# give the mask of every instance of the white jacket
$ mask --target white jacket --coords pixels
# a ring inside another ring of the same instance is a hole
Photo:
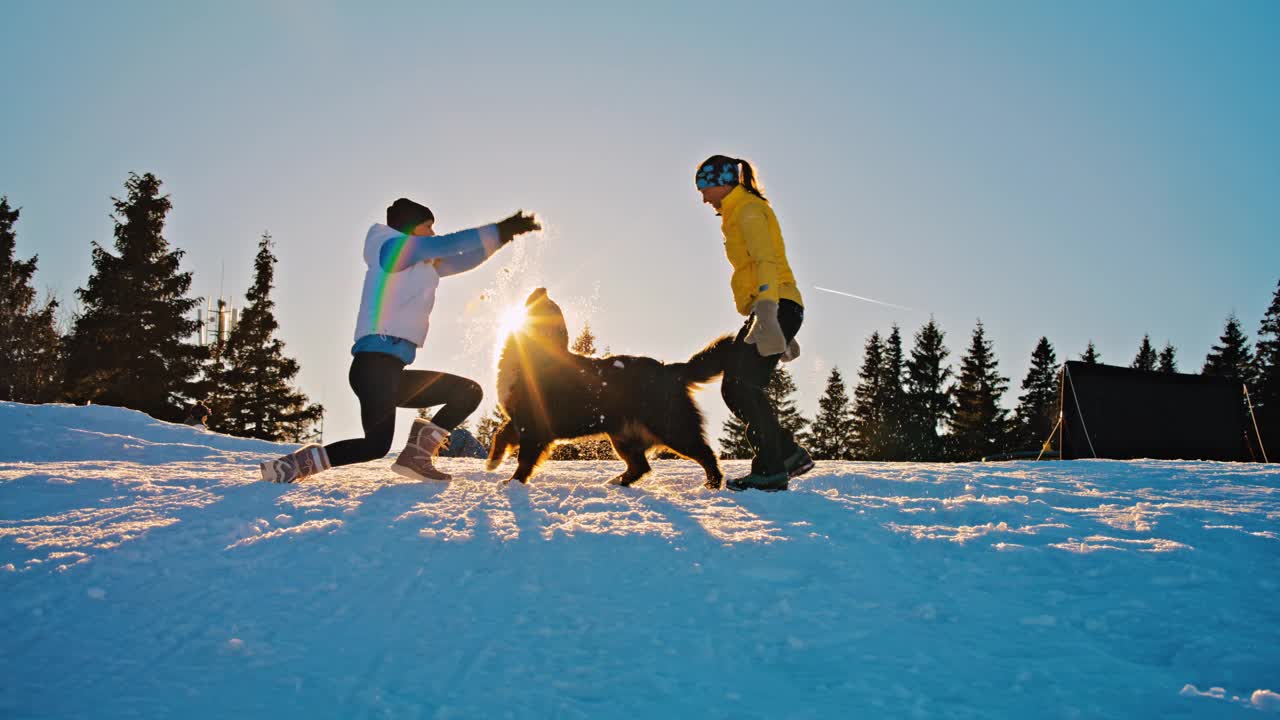
[[[382,224],[374,224],[367,233],[363,255],[366,265],[366,272],[354,337],[357,341],[369,335],[400,338],[422,348],[429,329],[429,318],[435,302],[435,295],[441,276],[463,272],[481,263],[502,246],[496,225],[490,225],[440,236],[410,236],[401,247],[402,256],[393,259],[403,269],[388,271],[383,266],[383,249],[389,241],[405,237],[401,232]]]
[[[392,336],[410,341],[419,347],[423,346],[429,327],[429,317],[435,302],[435,292],[441,278],[432,262],[420,262],[397,272],[386,272],[381,265],[380,252],[386,242],[402,234],[385,225],[375,224],[369,230],[366,237],[363,256],[367,267],[363,285],[361,302],[355,330],[355,340],[370,335]]]

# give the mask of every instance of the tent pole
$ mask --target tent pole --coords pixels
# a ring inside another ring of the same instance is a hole
[[[1062,445],[1062,438],[1059,431],[1062,426],[1064,413],[1063,406],[1063,387],[1065,367],[1064,361],[1059,377],[1060,384],[1059,391],[1059,416],[1055,425],[1049,436],[1043,444],[1040,452],[1037,457],[1037,461],[1041,460],[1045,452],[1050,449],[1053,438],[1055,434],[1059,434],[1059,459],[1065,459],[1065,451]]]
[[[1045,452],[1050,449],[1053,436],[1057,433],[1062,421],[1061,412],[1058,422],[1051,431],[1049,436],[1042,445],[1041,450],[1036,459],[1037,461],[1041,460]]]
[[[1256,417],[1247,386],[1248,384],[1242,383],[1243,390],[1249,410],[1251,419],[1255,430],[1255,434],[1262,454],[1264,463],[1269,463],[1264,444],[1257,424]]]

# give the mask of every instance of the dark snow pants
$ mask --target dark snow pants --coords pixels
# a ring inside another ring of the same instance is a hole
[[[752,314],[737,333],[726,360],[722,386],[722,395],[730,411],[746,425],[748,439],[756,451],[752,466],[752,473],[775,474],[784,471],[783,460],[796,451],[797,445],[791,434],[782,428],[764,390],[781,359],[781,355],[762,357],[755,346],[744,341],[754,319]],[[803,306],[786,299],[779,302],[778,318],[782,331],[788,342],[795,337],[803,321],[804,311]]]
[[[346,465],[381,458],[389,452],[393,439],[397,408],[421,408],[443,405],[431,421],[447,430],[453,430],[478,407],[483,395],[481,387],[472,380],[441,372],[404,369],[405,365],[400,359],[383,353],[361,352],[354,355],[349,374],[349,383],[360,401],[361,419],[365,437],[331,443],[325,448],[332,466]]]

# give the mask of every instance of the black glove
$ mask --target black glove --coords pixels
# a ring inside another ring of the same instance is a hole
[[[541,226],[538,222],[535,215],[526,214],[521,210],[511,216],[497,223],[501,243],[506,244],[518,235],[541,230]]]

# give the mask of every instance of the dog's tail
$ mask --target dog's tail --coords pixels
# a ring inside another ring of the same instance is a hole
[[[513,421],[508,419],[499,430],[494,433],[492,440],[490,452],[486,464],[486,469],[490,471],[494,470],[502,463],[510,449],[519,444],[519,432]]]
[[[724,372],[725,359],[734,338],[726,335],[715,340],[691,357],[687,362],[674,364],[669,366],[677,372],[686,385],[709,382]]]

